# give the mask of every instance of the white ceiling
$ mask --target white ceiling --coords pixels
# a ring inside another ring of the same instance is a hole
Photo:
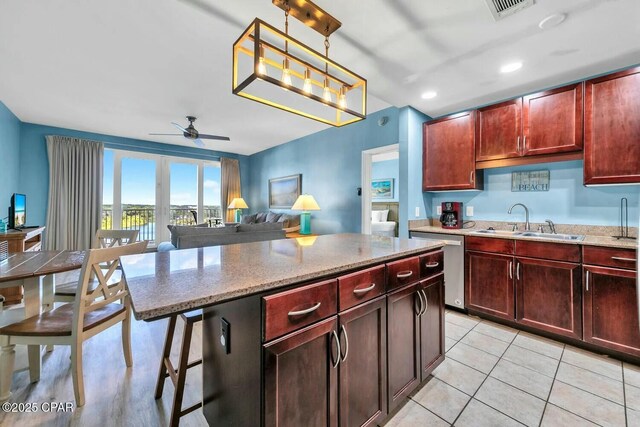
[[[206,142],[208,148],[245,154],[250,154],[326,128],[322,124],[231,95],[231,45],[253,18],[260,17],[277,26],[282,26],[283,14],[268,0],[138,0],[134,2],[123,0],[53,0],[43,1],[1,0],[0,5],[0,99],[23,121],[149,140],[148,132],[173,132],[170,121],[182,121],[188,113],[199,117],[196,126],[201,132],[231,136],[232,142]],[[319,5],[342,21],[343,26],[332,38],[331,57],[369,80],[369,113],[386,107],[411,105],[433,117],[635,64],[640,62],[640,0],[537,0],[535,5],[501,21],[495,23],[483,0],[396,0],[338,1],[316,0]],[[290,33],[320,51],[323,38],[296,21],[290,24]],[[545,32],[536,26],[542,18],[557,12],[567,13],[566,22]],[[498,67],[513,60],[523,60],[523,69],[503,76]],[[180,138],[152,138],[159,142],[192,144]],[[420,95],[429,89],[438,92],[438,97],[424,101]]]

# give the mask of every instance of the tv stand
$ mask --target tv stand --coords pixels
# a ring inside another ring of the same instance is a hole
[[[42,245],[42,239],[45,226],[35,228],[15,230],[11,229],[4,233],[0,233],[0,241],[8,241],[8,253],[41,251]],[[1,293],[5,298],[5,305],[16,304],[22,302],[22,286],[2,289]]]

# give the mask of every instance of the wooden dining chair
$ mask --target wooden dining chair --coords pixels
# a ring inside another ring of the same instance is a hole
[[[101,229],[97,230],[93,244],[94,249],[117,247],[135,243],[138,237],[139,230],[105,230]],[[57,278],[64,277],[65,279],[60,284],[56,283],[54,295],[54,302],[74,302],[78,284],[78,271],[74,271],[56,276]],[[111,280],[116,283],[119,281],[121,272],[118,269],[114,274]],[[110,266],[104,263],[101,268],[106,271]]]
[[[62,305],[52,310],[0,328],[0,344],[1,348],[0,359],[0,395],[7,395],[11,382],[11,375],[15,361],[15,352],[14,348],[16,344],[34,345],[70,345],[72,373],[76,406],[83,406],[85,402],[82,363],[82,346],[84,341],[118,323],[122,322],[122,345],[126,367],[132,367],[132,360],[130,338],[131,332],[130,301],[123,277],[115,285],[110,280],[119,267],[119,257],[129,255],[142,253],[146,249],[147,241],[137,243],[101,249],[92,249],[86,252],[78,284],[78,291],[74,302]],[[106,271],[101,267],[106,264],[110,266]],[[95,282],[96,286],[90,291],[90,285]]]

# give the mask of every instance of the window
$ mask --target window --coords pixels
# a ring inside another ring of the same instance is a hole
[[[221,217],[222,211],[220,205],[220,162],[164,156],[119,150],[105,150],[104,163],[102,229],[135,229],[140,231],[138,240],[149,240],[152,245],[169,239],[168,224],[181,225],[194,225],[201,222],[216,223]]]

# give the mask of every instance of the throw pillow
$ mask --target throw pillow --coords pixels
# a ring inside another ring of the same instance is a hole
[[[258,212],[256,215],[256,219],[255,223],[262,223],[266,222],[267,217],[267,213],[265,212]]]
[[[279,221],[277,220],[283,215],[280,213],[275,213],[270,211],[267,215],[266,220],[266,222],[274,223]]]
[[[371,221],[374,222],[380,222],[380,212],[382,211],[372,211],[371,214]]]
[[[243,224],[251,224],[256,223],[256,214],[252,214],[254,215],[242,215],[241,222]]]
[[[379,221],[382,222],[387,222],[388,220],[388,218],[389,210],[383,210],[379,211]]]

